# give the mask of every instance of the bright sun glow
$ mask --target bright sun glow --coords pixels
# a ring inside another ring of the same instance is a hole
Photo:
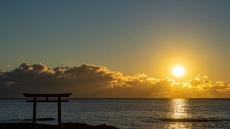
[[[178,65],[174,67],[173,66],[172,73],[173,75],[177,77],[181,77],[185,75],[185,70],[182,66]]]

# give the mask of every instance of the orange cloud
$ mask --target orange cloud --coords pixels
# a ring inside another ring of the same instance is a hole
[[[0,97],[21,97],[21,92],[73,92],[73,97],[107,97],[111,98],[115,97],[117,98],[121,97],[138,98],[165,97],[169,98],[174,97],[192,98],[197,97],[230,97],[230,84],[226,82],[220,81],[210,81],[207,76],[197,76],[188,80],[181,81],[177,81],[171,78],[166,77],[161,79],[157,78],[151,77],[145,74],[125,75],[120,72],[113,71],[103,66],[90,65],[84,64],[80,66],[72,67],[60,67],[52,68],[42,64],[35,64],[31,65],[24,63],[17,68],[11,71],[7,72],[1,72],[0,77]]]

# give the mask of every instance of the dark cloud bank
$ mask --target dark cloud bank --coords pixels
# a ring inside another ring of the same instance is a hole
[[[73,92],[73,97],[88,98],[148,98],[155,97],[159,98],[178,97],[183,97],[187,98],[196,97],[230,97],[230,84],[220,81],[213,82],[208,80],[208,76],[197,76],[191,79],[178,82],[170,78],[159,79],[148,76],[144,74],[140,74],[129,76],[125,75],[120,72],[112,71],[106,67],[102,66],[89,65],[85,64],[75,67],[60,67],[52,68],[45,65],[39,64],[35,64],[31,65],[24,63],[17,68],[11,71],[5,72],[0,72],[0,98],[22,97],[22,93],[25,92]]]

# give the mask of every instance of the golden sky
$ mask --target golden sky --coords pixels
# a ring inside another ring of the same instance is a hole
[[[141,1],[139,0],[127,0],[123,1],[117,0],[105,1],[107,0],[87,1],[83,0],[73,1],[64,1],[60,0],[50,1],[41,0],[37,1],[24,0],[22,1],[0,1],[0,36],[0,90],[2,97],[19,96],[24,90],[35,91],[69,91],[73,92],[82,91],[75,95],[75,97],[179,97],[185,98],[188,97],[229,97],[230,67],[230,62],[229,58],[230,52],[230,15],[229,0],[217,1],[218,0],[200,1],[168,0]],[[179,65],[185,70],[185,74],[179,77],[172,73],[172,69]],[[26,63],[19,66],[22,62]]]

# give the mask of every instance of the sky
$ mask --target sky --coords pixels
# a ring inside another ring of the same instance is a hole
[[[100,66],[104,66],[113,71],[119,71],[126,75],[133,75],[142,73],[155,78],[164,78],[171,77],[171,70],[173,66],[180,64],[186,69],[186,74],[185,79],[190,79],[199,76],[208,76],[209,79],[215,82],[221,80],[221,81],[230,82],[230,62],[229,58],[230,52],[230,25],[230,1],[226,0],[208,0],[143,0],[94,0],[48,0],[1,0],[0,3],[0,70],[4,72],[16,69],[24,62],[30,64],[44,64],[52,67],[73,66],[81,66],[81,64]]]

